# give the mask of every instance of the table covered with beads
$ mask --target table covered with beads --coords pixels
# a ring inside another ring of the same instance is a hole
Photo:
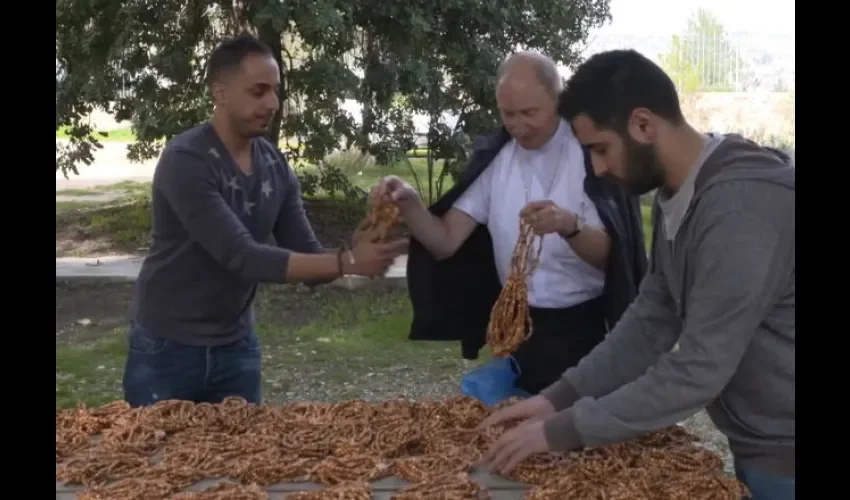
[[[744,490],[738,482],[724,473],[721,457],[701,447],[694,437],[677,426],[624,443],[566,454],[550,453],[530,456],[504,478],[488,474],[477,467],[483,453],[517,421],[484,428],[479,425],[493,410],[470,398],[458,397],[437,401],[411,401],[401,398],[375,402],[356,400],[334,403],[294,402],[282,405],[253,405],[234,397],[217,404],[165,401],[143,408],[131,408],[121,401],[95,408],[56,409],[56,462],[57,498],[87,500],[247,500],[277,498],[292,500],[509,500],[576,499],[643,500],[648,499],[739,500]]]
[[[492,500],[522,500],[529,486],[486,473],[485,471],[475,470],[468,477],[485,488],[489,497],[482,495],[477,498],[488,498]],[[220,496],[196,497],[186,496],[186,498],[216,498],[232,500],[260,498],[275,500],[291,498],[293,493],[316,492],[329,487],[316,483],[280,483],[255,489],[256,495],[229,496],[224,491]],[[361,496],[365,500],[390,500],[411,483],[395,477],[388,477],[371,483],[371,491],[368,496]],[[56,500],[75,500],[79,498],[78,494],[85,488],[70,486],[57,482]],[[202,492],[218,484],[236,482],[232,480],[214,480],[204,479],[185,490],[189,492]],[[352,490],[352,496],[329,496],[321,498],[356,499],[360,498]],[[453,497],[443,496],[448,499]]]

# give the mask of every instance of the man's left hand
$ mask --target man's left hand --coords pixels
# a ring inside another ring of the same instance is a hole
[[[496,441],[482,458],[482,464],[492,473],[507,474],[512,470],[523,460],[531,455],[550,451],[545,435],[543,426],[544,420],[540,419],[532,419],[505,433],[498,441]]]
[[[567,210],[560,207],[550,200],[539,200],[528,203],[520,212],[520,217],[530,224],[536,234],[541,235],[552,233],[558,233],[565,234],[570,232],[575,228],[576,222],[576,215]]]

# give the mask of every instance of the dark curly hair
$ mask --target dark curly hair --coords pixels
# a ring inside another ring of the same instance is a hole
[[[634,50],[613,50],[595,54],[579,66],[569,80],[560,96],[558,112],[564,119],[572,120],[582,113],[591,119],[598,128],[624,132],[631,111],[637,108],[644,108],[676,125],[685,123],[675,85],[668,75],[654,62]]]

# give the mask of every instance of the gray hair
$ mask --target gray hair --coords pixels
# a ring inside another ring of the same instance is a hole
[[[524,63],[530,65],[533,69],[537,78],[547,91],[551,92],[553,95],[557,95],[563,90],[564,84],[563,78],[558,71],[557,66],[554,60],[540,53],[529,51],[521,51],[513,54],[507,57],[499,66],[497,73],[497,82],[500,83],[506,75],[513,67],[519,63]]]

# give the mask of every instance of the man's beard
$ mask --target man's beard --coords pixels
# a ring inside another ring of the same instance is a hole
[[[627,134],[624,134],[625,178],[620,181],[632,195],[642,195],[660,187],[664,184],[664,172],[658,160],[655,148],[652,144],[640,144]]]

